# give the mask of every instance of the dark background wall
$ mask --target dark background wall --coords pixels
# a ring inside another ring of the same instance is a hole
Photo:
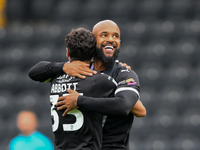
[[[105,0],[98,1],[92,0],[82,0],[80,1],[70,0],[7,0],[6,9],[7,25],[0,28],[0,149],[7,149],[10,140],[19,133],[15,125],[17,112],[25,108],[33,109],[37,114],[39,119],[39,130],[48,136],[53,140],[53,136],[51,126],[49,96],[49,84],[35,83],[29,79],[27,75],[29,68],[39,61],[43,60],[54,61],[64,61],[68,59],[65,56],[65,48],[64,37],[70,32],[72,28],[83,27],[92,30],[92,27],[98,22],[105,19],[110,19],[116,22],[119,26],[121,30],[121,49],[119,60],[128,64],[139,76],[141,87],[141,99],[147,109],[147,116],[143,118],[136,118],[131,131],[130,144],[131,150],[199,150],[200,146],[199,142],[200,138],[200,87],[199,83],[200,67],[199,61],[200,51],[200,1],[196,0]]]

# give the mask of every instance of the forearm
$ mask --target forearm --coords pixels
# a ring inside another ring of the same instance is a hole
[[[137,117],[144,117],[146,114],[146,109],[143,104],[139,99],[136,104],[135,104],[131,110],[131,114],[132,113]]]
[[[51,62],[45,61],[41,61],[35,65],[30,69],[28,74],[31,79],[35,81],[44,82],[48,80],[49,80],[56,75],[58,75],[64,73],[62,69],[62,68],[64,64],[63,62],[61,63]]]
[[[133,92],[121,92],[121,93],[112,98],[96,98],[83,96],[79,96],[77,103],[77,106],[87,111],[93,111],[106,115],[126,115],[129,113],[130,113],[131,108],[134,106],[138,98],[137,94],[136,94]]]

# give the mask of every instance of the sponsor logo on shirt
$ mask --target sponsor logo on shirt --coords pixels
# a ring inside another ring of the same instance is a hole
[[[64,75],[60,75],[60,76],[56,78],[58,83],[68,82],[76,77],[72,77],[67,74],[62,74]]]
[[[126,80],[126,83],[129,85],[135,85],[136,83],[134,79],[132,78],[130,78]]]
[[[136,83],[134,79],[132,78],[128,78],[130,79],[124,80],[118,83],[118,85],[124,85],[122,84],[132,85],[136,85]]]
[[[127,68],[123,70],[120,71],[123,72],[129,72],[129,69]]]

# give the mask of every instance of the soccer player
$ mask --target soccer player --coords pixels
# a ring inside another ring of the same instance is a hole
[[[113,96],[113,92],[115,91],[116,85],[115,81],[109,76],[105,74],[101,74],[99,71],[96,75],[83,79],[79,78],[70,76],[62,71],[57,74],[53,75],[52,74],[49,80],[51,83],[50,97],[51,107],[51,113],[53,120],[52,128],[55,136],[55,140],[54,145],[56,150],[100,150],[102,143],[102,123],[103,115],[98,113],[89,111],[84,111],[84,108],[78,108],[74,110],[70,111],[64,116],[61,115],[65,112],[57,110],[56,104],[58,100],[59,96],[63,96],[68,94],[69,89],[76,91],[81,95],[96,97],[106,97]],[[70,62],[73,62],[79,60],[89,65],[91,60],[94,54],[96,46],[96,41],[94,35],[90,31],[83,28],[79,28],[74,30],[66,36],[65,40],[67,48],[66,47],[68,57]],[[44,72],[53,64],[49,62],[44,62],[44,61],[37,64],[30,69],[29,75],[34,81],[38,71],[48,74],[48,71]],[[43,68],[45,64],[46,68]]]
[[[113,149],[122,150],[129,149],[129,136],[135,114],[138,118],[146,115],[146,110],[142,103],[139,99],[139,95],[140,89],[139,80],[137,74],[133,71],[121,66],[115,61],[118,55],[120,46],[120,30],[117,24],[110,20],[105,20],[96,24],[93,28],[93,33],[97,41],[96,51],[93,65],[94,69],[110,75],[118,82],[118,86],[115,92],[115,98],[94,98],[90,97],[80,96],[75,92],[71,92],[71,95],[59,98],[60,102],[56,103],[59,107],[58,110],[65,110],[64,116],[68,111],[77,107],[82,108],[93,111],[108,115],[105,121],[103,128],[103,145],[102,149],[109,150]],[[68,72],[73,71],[68,69],[66,64],[63,69]],[[75,106],[71,106],[71,101],[76,100]],[[127,116],[120,116],[125,115]]]

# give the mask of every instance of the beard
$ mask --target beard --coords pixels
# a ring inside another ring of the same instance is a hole
[[[106,65],[110,65],[113,64],[118,57],[118,56],[120,49],[116,49],[113,55],[114,56],[108,57],[106,57],[103,51],[103,50],[102,46],[101,48],[96,47],[95,53],[95,57],[99,60],[104,64]]]

